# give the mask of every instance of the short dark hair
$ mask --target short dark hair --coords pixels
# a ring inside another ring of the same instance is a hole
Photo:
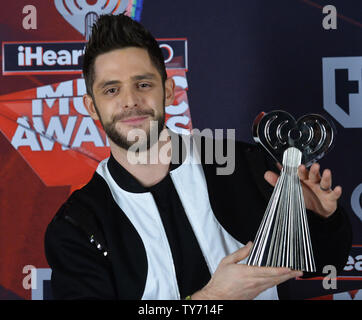
[[[91,36],[86,46],[83,61],[83,75],[84,75],[87,93],[93,97],[93,92],[92,87],[95,79],[94,68],[94,64],[97,56],[117,49],[121,49],[129,47],[136,47],[146,49],[153,64],[160,73],[163,85],[167,78],[167,75],[164,61],[164,57],[158,43],[148,30],[147,30],[139,23],[124,14],[118,15],[101,15],[92,28]]]

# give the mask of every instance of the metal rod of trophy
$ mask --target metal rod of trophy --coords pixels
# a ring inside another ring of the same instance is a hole
[[[298,175],[298,166],[301,164],[302,152],[294,147],[290,147],[283,153],[283,166],[280,177],[277,182],[258,231],[250,254],[247,263],[248,265],[282,267],[288,267],[297,270],[311,272],[315,271],[315,267],[311,242],[301,184]]]

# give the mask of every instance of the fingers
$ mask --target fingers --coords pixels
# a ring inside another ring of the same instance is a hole
[[[258,267],[250,266],[251,270],[250,269],[250,274],[255,277],[266,278],[277,278],[282,277],[289,276],[293,278],[304,275],[301,271],[291,270],[290,268],[282,267]]]
[[[325,169],[323,172],[321,179],[319,183],[322,190],[330,194],[331,201],[332,200],[337,200],[341,197],[342,193],[342,187],[340,186],[336,186],[333,191],[332,188],[332,174],[330,170],[329,169]]]
[[[289,271],[291,272],[275,277],[269,277],[268,282],[263,279],[258,279],[255,285],[259,289],[257,290],[261,292],[269,288],[280,284],[286,281],[303,275],[303,273],[299,271]]]
[[[323,172],[321,179],[319,183],[322,190],[331,190],[332,182],[332,177],[331,173],[329,169],[325,169]]]
[[[252,246],[252,242],[250,240],[245,246],[239,249],[233,253],[225,257],[221,262],[221,264],[226,264],[237,263],[242,260],[246,258],[249,254],[251,250]]]
[[[249,269],[248,271],[251,276],[260,277],[278,277],[282,276],[293,273],[294,277],[301,276],[303,273],[299,271],[291,270],[290,268],[282,267],[263,267],[249,266],[243,264],[242,267],[245,268],[245,267]],[[250,240],[245,246],[239,249],[231,254],[227,256],[222,260],[220,264],[235,264],[246,258],[250,253],[253,244]]]
[[[276,184],[279,176],[275,173],[271,171],[266,171],[264,175],[264,179],[270,184],[274,187]]]
[[[308,169],[307,169],[305,165],[300,165],[298,169],[298,173],[300,180],[307,180],[309,175]]]
[[[243,266],[248,268],[248,276],[250,280],[253,285],[255,292],[258,294],[269,288],[277,285],[291,279],[302,276],[303,272],[280,267],[276,268],[272,267],[265,267]]]
[[[319,184],[321,190],[322,190],[326,192],[332,192],[332,175],[331,170],[327,169],[324,170],[321,177],[319,170],[320,170],[320,166],[318,163],[314,163],[311,167],[309,171],[308,170],[305,166],[306,165],[300,165],[298,169],[298,174],[301,181],[305,181],[308,180],[313,183],[318,184]],[[337,199],[341,196],[342,192],[342,188],[338,185],[333,191],[334,193],[334,197]]]
[[[333,196],[335,200],[337,200],[341,197],[342,193],[342,187],[340,186],[338,186],[334,188],[332,195]]]
[[[263,267],[251,266],[244,264],[238,264],[239,261],[246,258],[250,253],[253,244],[249,241],[246,245],[238,250],[222,259],[218,267],[207,286],[203,289],[204,293],[209,292],[205,295],[214,299],[253,299],[263,291],[271,287],[279,284],[290,279],[302,276],[302,272],[280,267]]]
[[[286,267],[263,267],[249,266],[243,264],[242,267],[246,267],[250,269],[249,272],[251,276],[260,277],[278,277],[286,275],[290,275],[294,277],[302,276],[304,274],[300,271],[292,270]],[[241,248],[229,255],[224,258],[221,262],[221,264],[235,264],[246,258],[250,253],[253,244],[250,240],[245,246]]]
[[[311,167],[309,171],[308,179],[312,182],[315,183],[319,183],[321,179],[320,172],[319,173],[320,167],[321,166],[317,163],[314,163]]]

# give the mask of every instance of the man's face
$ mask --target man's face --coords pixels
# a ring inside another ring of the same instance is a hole
[[[163,86],[161,76],[157,69],[152,63],[146,50],[141,48],[131,47],[129,48],[119,49],[100,55],[96,58],[94,66],[95,78],[93,85],[93,100],[89,95],[84,96],[84,103],[92,118],[96,120],[100,120],[106,133],[110,140],[123,149],[127,149],[135,142],[127,140],[128,133],[133,129],[143,129],[147,136],[147,141],[138,141],[149,149],[150,136],[154,130],[158,130],[158,135],[164,127],[165,117],[165,105],[170,105],[173,101],[173,94],[174,84],[171,78],[166,80],[164,89]],[[151,126],[151,120],[159,122],[157,126]]]

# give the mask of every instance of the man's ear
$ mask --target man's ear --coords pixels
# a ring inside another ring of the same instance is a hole
[[[165,106],[169,106],[169,105],[173,104],[174,100],[175,83],[173,79],[171,78],[167,78],[165,82]]]
[[[95,105],[93,101],[93,99],[89,94],[85,94],[84,96],[83,94],[83,102],[86,109],[93,120],[99,120],[98,114],[96,110]]]

